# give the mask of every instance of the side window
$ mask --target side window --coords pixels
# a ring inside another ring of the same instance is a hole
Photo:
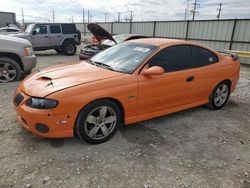
[[[183,70],[193,68],[193,66],[191,60],[191,51],[190,46],[186,45],[177,45],[179,46],[174,46],[166,48],[162,50],[153,57],[149,62],[149,67],[155,66],[159,66],[163,68],[166,72],[170,72]]]
[[[192,51],[192,56],[193,62],[195,66],[196,67],[200,67],[208,65],[215,63],[219,61],[218,58],[218,56],[212,52],[206,49],[200,47],[194,46],[191,47]]]
[[[52,34],[55,33],[61,33],[61,29],[59,25],[50,25],[50,31]]]
[[[36,34],[47,34],[47,26],[45,25],[40,25],[36,26],[34,30],[36,31]]]
[[[74,34],[78,31],[76,31],[76,26],[73,24],[61,24],[62,28],[63,35],[64,34]]]

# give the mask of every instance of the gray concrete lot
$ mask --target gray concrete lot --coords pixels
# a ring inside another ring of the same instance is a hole
[[[120,128],[114,137],[106,143],[98,145],[90,145],[76,138],[68,139],[43,139],[31,134],[22,128],[16,121],[12,103],[12,96],[19,82],[0,84],[0,187],[63,187],[67,188],[84,187],[108,187],[117,188],[122,187],[126,188],[149,187],[159,188],[176,187],[233,187],[246,188],[250,186],[250,67],[242,67],[240,80],[236,91],[230,98],[227,105],[220,111],[212,111],[203,106]],[[73,60],[78,60],[78,55],[71,57],[60,55],[53,51],[37,52],[38,62],[37,68],[43,68]]]

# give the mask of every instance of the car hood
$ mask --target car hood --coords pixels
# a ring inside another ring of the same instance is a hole
[[[0,40],[3,41],[8,41],[13,42],[22,43],[26,45],[31,45],[31,44],[28,40],[19,38],[13,37],[9,35],[1,35],[0,33]]]
[[[110,33],[100,26],[97,24],[91,23],[87,25],[88,30],[95,36],[95,38],[99,40],[100,41],[106,39],[108,39],[115,42],[116,43],[117,43],[113,37],[112,37]]]
[[[21,33],[10,34],[7,36],[15,37],[22,38],[26,39],[29,38],[29,34],[25,32],[21,32]]]
[[[75,62],[57,66],[51,68],[45,69],[33,74],[28,77],[21,83],[20,87],[21,91],[30,96],[37,97],[45,97],[51,94],[61,90],[75,86],[89,83],[124,75],[123,73],[116,72],[92,65],[86,62],[82,61],[83,62]]]

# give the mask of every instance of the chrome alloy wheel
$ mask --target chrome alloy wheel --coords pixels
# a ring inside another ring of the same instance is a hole
[[[91,139],[95,139],[96,140],[105,138],[110,135],[110,134],[113,130],[115,127],[117,120],[117,116],[114,110],[111,108],[107,106],[100,106],[94,109],[88,114],[84,124],[84,128],[86,133]]]
[[[229,93],[229,89],[227,84],[224,83],[222,84],[216,89],[214,99],[214,104],[218,107],[222,106],[226,101],[228,97]]]
[[[15,67],[11,64],[7,62],[0,62],[0,82],[9,82],[14,80],[17,74],[17,71]]]

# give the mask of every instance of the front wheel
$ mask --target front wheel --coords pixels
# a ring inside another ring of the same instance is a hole
[[[22,71],[19,65],[15,60],[5,57],[0,57],[0,82],[10,82],[20,80]]]
[[[121,112],[119,108],[114,102],[110,100],[103,99],[101,100],[95,101],[86,106],[85,108],[81,110],[78,116],[76,124],[75,130],[78,136],[83,139],[87,142],[93,144],[97,144],[102,143],[110,139],[116,132],[121,123]]]
[[[221,82],[221,83],[217,85],[212,94],[210,95],[208,107],[210,107],[212,109],[218,110],[222,108],[226,103],[228,101],[230,93],[230,84],[229,86],[228,82]]]

